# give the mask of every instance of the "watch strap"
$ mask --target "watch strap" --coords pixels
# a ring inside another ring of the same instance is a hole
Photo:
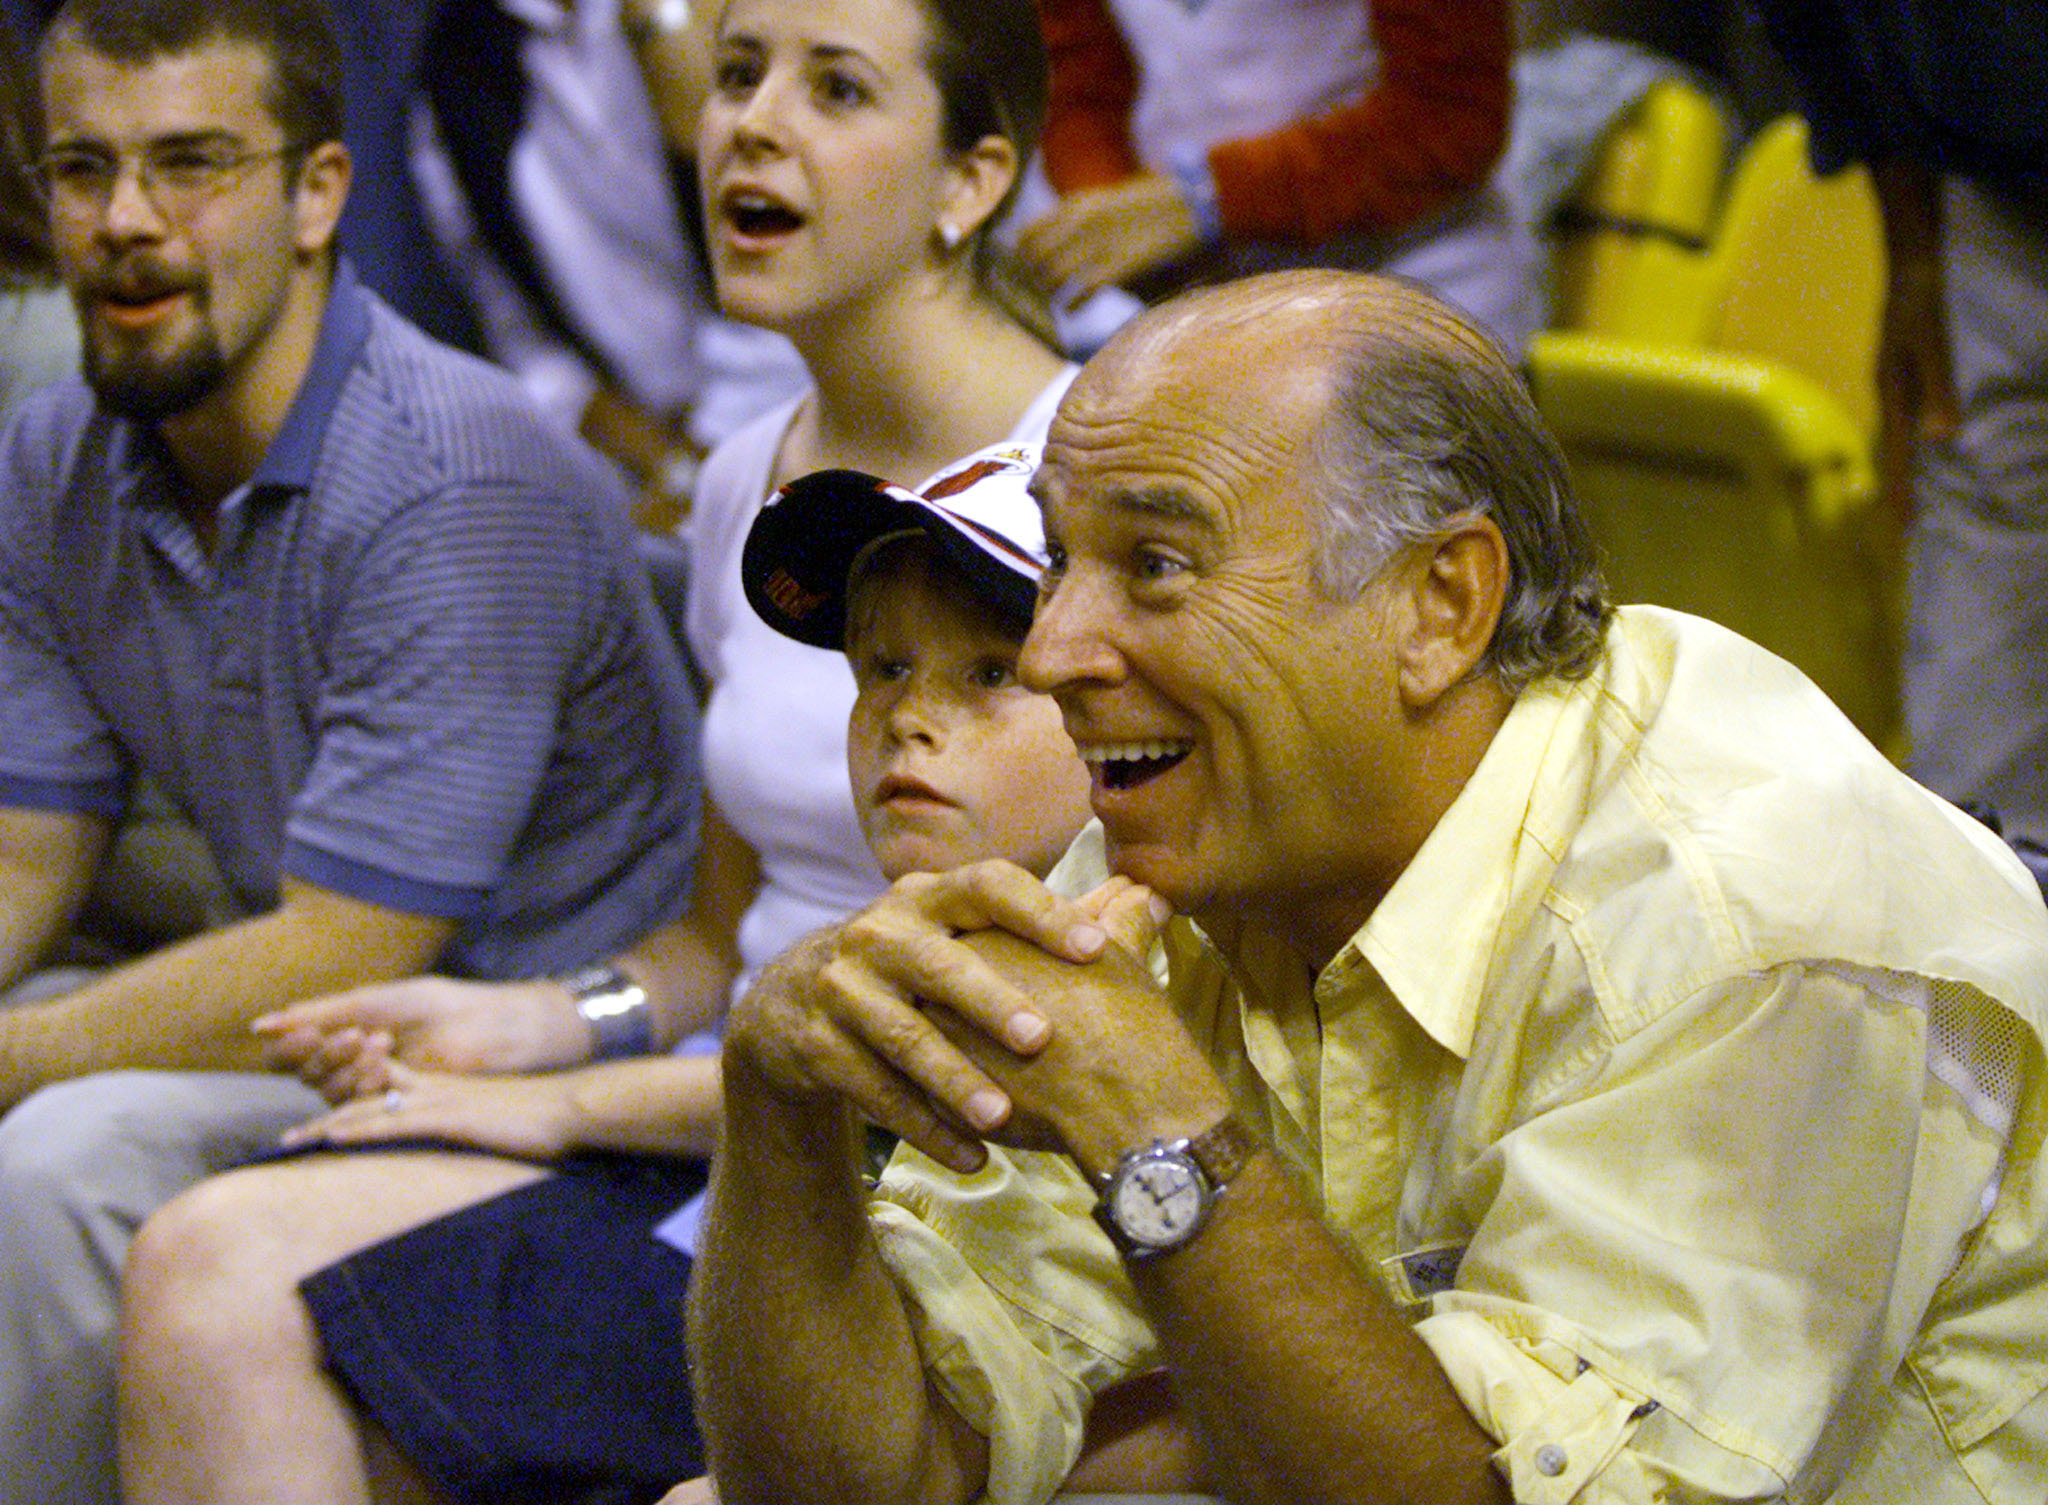
[[[1233,1111],[1208,1129],[1186,1141],[1187,1152],[1203,1172],[1212,1193],[1220,1193],[1239,1173],[1259,1147],[1259,1140]]]

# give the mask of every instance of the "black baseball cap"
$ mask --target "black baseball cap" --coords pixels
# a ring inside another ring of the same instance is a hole
[[[1046,558],[1041,512],[1026,488],[1039,460],[1036,444],[1008,443],[980,451],[942,469],[914,492],[858,470],[826,470],[804,476],[784,487],[755,518],[743,548],[741,570],[745,596],[759,616],[777,631],[806,644],[835,651],[844,646],[848,588],[858,568],[879,544],[902,537],[925,536],[987,602],[1021,621],[1029,621]]]

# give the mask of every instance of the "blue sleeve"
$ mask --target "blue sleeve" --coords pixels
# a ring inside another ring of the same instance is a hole
[[[66,455],[75,448],[84,398],[75,390],[63,389],[29,399],[0,440],[0,804],[116,817],[124,806],[129,766],[111,728],[94,705],[67,649],[53,604],[59,562],[53,521],[60,504]]]

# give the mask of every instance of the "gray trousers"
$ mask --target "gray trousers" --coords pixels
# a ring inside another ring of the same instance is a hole
[[[125,1072],[89,1076],[40,1090],[0,1119],[0,1505],[117,1505],[114,1429],[118,1294],[122,1263],[136,1229],[153,1210],[208,1175],[233,1167],[273,1144],[284,1129],[325,1107],[318,1095],[291,1077],[248,1073]]]
[[[1910,542],[1907,639],[1902,663],[1903,701],[1913,774],[1950,800],[1986,802],[2000,814],[2006,834],[2048,842],[2048,207],[1996,196],[1953,178],[1945,188],[1945,267],[1954,368],[1964,423],[1953,441],[1927,448],[1916,481],[1917,514]]]

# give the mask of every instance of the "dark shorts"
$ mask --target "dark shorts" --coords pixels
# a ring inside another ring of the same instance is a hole
[[[337,1379],[439,1491],[464,1505],[546,1502],[563,1505],[638,1505],[703,1472],[702,1447],[693,1416],[683,1327],[689,1258],[652,1236],[652,1228],[704,1184],[701,1163],[629,1156],[586,1156],[565,1163],[556,1173],[383,1242],[313,1275],[300,1285]]]

